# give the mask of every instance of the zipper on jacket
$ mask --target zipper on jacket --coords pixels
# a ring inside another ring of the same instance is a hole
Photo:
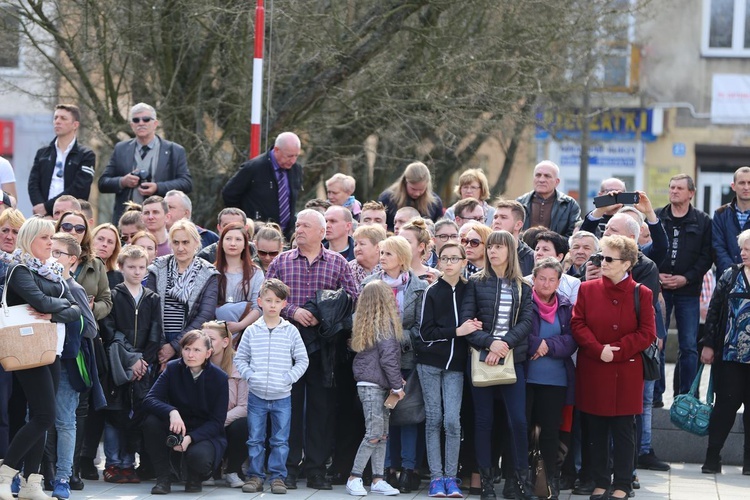
[[[457,308],[456,297],[456,287],[452,285],[452,298],[454,313],[455,322],[457,328],[459,325],[459,317]],[[446,371],[449,367],[453,357],[454,353],[455,338],[451,340],[451,346],[449,356],[445,367]]]
[[[271,340],[272,332],[269,328],[269,334],[267,354],[267,362],[266,369],[267,377],[265,389],[266,400],[268,396],[268,392],[270,373],[270,368],[269,370],[271,355],[271,346],[272,338]]]
[[[134,337],[133,346],[136,350],[137,348],[138,324],[138,318],[139,308],[144,297],[145,293],[145,287],[142,287],[142,293],[137,304],[128,290],[128,293],[133,301],[135,309],[135,320]]]

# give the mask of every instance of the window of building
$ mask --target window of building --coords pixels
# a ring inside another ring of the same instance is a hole
[[[17,13],[9,7],[0,7],[0,68],[17,68],[19,65],[20,41],[20,31],[18,23]]]
[[[610,13],[603,17],[598,32],[600,60],[594,71],[600,88],[615,91],[627,91],[637,86],[637,67],[640,59],[632,53],[638,48],[633,45],[634,31],[634,17],[632,11],[631,0],[615,0],[610,4],[612,8]]]
[[[708,57],[750,57],[750,0],[703,0],[702,39],[702,55]]]

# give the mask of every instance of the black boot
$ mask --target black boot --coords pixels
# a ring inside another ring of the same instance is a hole
[[[161,476],[157,478],[156,485],[152,488],[151,493],[153,495],[160,495],[169,494],[171,491],[171,482],[169,476]]]
[[[704,463],[701,469],[704,474],[721,474],[722,470],[721,458],[719,452],[720,450],[713,448],[709,446],[706,453],[706,458]]]
[[[399,477],[398,490],[402,493],[408,493],[412,492],[412,487],[414,480],[414,471],[411,469],[403,469]]]
[[[550,500],[558,500],[559,496],[560,488],[560,475],[559,470],[558,472],[549,484],[550,486]]]
[[[480,477],[481,481],[481,493],[480,500],[496,500],[496,495],[494,489],[493,473],[491,468],[479,468]]]
[[[43,476],[44,480],[43,482],[44,490],[49,491],[53,491],[54,488],[52,483],[55,478],[55,468],[54,464],[45,458],[41,461],[41,472]]]
[[[98,470],[94,464],[94,459],[90,457],[82,457],[74,460],[74,469],[79,473],[81,478],[91,480],[98,480],[99,478]]]
[[[513,481],[515,497],[516,500],[533,500],[533,488],[528,481],[528,469],[523,470],[519,470],[515,472]]]
[[[84,483],[81,478],[80,473],[80,468],[78,465],[74,465],[73,470],[72,468],[72,473],[69,479],[69,483],[70,489],[75,491],[79,491],[84,489]]]
[[[515,499],[515,490],[513,484],[514,481],[512,477],[506,477],[504,483],[502,493],[503,499]]]

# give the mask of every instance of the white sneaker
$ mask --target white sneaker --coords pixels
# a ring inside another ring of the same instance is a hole
[[[393,487],[392,487],[386,480],[382,479],[377,482],[373,482],[371,487],[370,492],[374,494],[379,494],[389,496],[399,495],[399,490]]]
[[[237,473],[227,473],[225,479],[228,487],[234,488],[241,488],[244,484],[244,480],[240,479]]]
[[[365,496],[369,493],[365,489],[361,478],[352,478],[354,479],[347,480],[346,489],[349,494],[353,496]],[[395,491],[398,493],[398,490]]]
[[[202,486],[215,486],[215,481],[212,476],[211,478],[208,479],[201,482]]]

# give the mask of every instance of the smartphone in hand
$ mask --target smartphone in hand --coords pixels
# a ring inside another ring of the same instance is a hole
[[[391,409],[391,410],[395,408],[400,399],[398,394],[393,393],[391,392],[384,402],[384,406],[387,408]]]

